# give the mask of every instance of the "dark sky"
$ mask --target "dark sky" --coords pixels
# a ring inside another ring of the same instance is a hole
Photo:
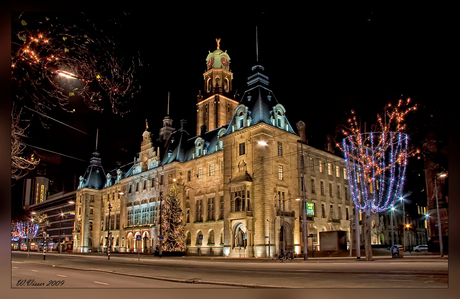
[[[187,120],[186,128],[193,137],[195,133],[196,97],[204,85],[202,75],[206,68],[205,61],[208,52],[216,49],[215,38],[221,38],[220,48],[227,51],[231,59],[230,67],[234,75],[233,90],[242,96],[252,66],[256,64],[256,25],[258,29],[259,64],[263,65],[270,80],[270,86],[279,102],[285,106],[292,127],[301,119],[307,124],[307,137],[311,145],[322,148],[328,133],[333,134],[352,108],[366,121],[375,122],[375,116],[387,102],[409,97],[418,103],[436,111],[437,90],[430,81],[439,68],[433,58],[433,43],[440,42],[429,7],[377,7],[363,6],[322,7],[308,5],[279,9],[275,6],[252,9],[227,9],[214,6],[192,12],[186,9],[154,10],[132,10],[128,13],[121,12],[89,13],[84,14],[120,41],[119,46],[140,52],[144,66],[139,73],[142,89],[129,104],[131,112],[122,118],[107,111],[100,113],[88,110],[80,103],[75,104],[77,112],[71,115],[56,110],[49,115],[90,134],[84,135],[52,121],[48,130],[39,127],[31,128],[29,143],[81,159],[85,161],[47,155],[45,159],[51,167],[47,173],[56,173],[56,180],[62,180],[73,187],[73,179],[84,172],[95,148],[96,131],[99,127],[98,147],[105,170],[116,168],[116,160],[123,164],[130,163],[139,151],[146,118],[155,140],[166,112],[167,96],[170,91],[170,114],[177,129],[182,118]],[[76,15],[75,24],[83,21],[81,13]]]

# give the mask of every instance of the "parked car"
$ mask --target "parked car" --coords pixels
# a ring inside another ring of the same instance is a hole
[[[426,251],[428,251],[428,245],[419,245],[415,247],[414,246],[414,250],[417,252]]]

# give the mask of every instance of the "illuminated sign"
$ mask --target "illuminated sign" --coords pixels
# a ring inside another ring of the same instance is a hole
[[[314,204],[312,203],[306,203],[306,212],[308,216],[314,216]]]

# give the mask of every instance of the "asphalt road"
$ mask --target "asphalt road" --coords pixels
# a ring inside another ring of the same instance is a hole
[[[12,288],[192,288],[316,288],[383,288],[388,289],[411,288],[448,288],[448,259],[440,259],[436,257],[406,257],[401,259],[377,258],[372,261],[358,261],[352,258],[330,258],[288,261],[284,262],[264,259],[195,258],[191,257],[173,258],[161,258],[150,256],[141,256],[140,262],[137,255],[112,255],[109,262],[105,255],[59,254],[47,254],[45,261],[42,254],[34,253],[27,259],[27,253],[19,252],[12,252]],[[56,286],[45,286],[52,280]],[[57,281],[66,281],[62,286]],[[32,286],[41,283],[45,285]]]

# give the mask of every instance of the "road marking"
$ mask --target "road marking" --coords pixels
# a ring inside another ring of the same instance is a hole
[[[66,277],[68,276],[58,274],[57,276],[62,277]]]
[[[110,285],[108,283],[100,282],[96,281],[92,281],[95,283],[105,285]]]
[[[40,271],[34,270],[30,270],[33,272],[38,272]]]

